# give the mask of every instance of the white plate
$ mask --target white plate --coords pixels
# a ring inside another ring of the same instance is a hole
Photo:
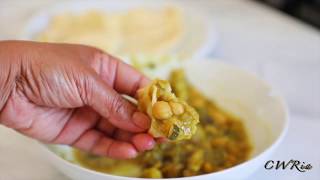
[[[119,12],[138,7],[146,7],[157,8],[172,5],[180,8],[184,11],[186,22],[186,30],[181,40],[172,52],[168,52],[168,54],[175,54],[184,59],[189,59],[193,58],[200,59],[208,56],[215,48],[218,40],[216,31],[212,24],[212,22],[204,12],[200,12],[184,5],[183,3],[174,2],[152,1],[154,2],[146,1],[135,1],[124,0],[120,1],[78,1],[60,2],[54,5],[34,14],[21,32],[20,39],[29,40],[33,40],[36,34],[40,32],[46,28],[51,18],[55,15],[65,12],[82,12],[91,9],[95,9],[107,12]]]

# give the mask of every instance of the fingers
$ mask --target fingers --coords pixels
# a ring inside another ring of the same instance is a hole
[[[102,116],[107,119],[108,119],[110,123],[119,128],[132,132],[142,132],[146,130],[150,127],[150,121],[148,117],[144,114],[138,111],[136,107],[125,99],[114,90],[108,86],[100,79],[96,73],[90,73],[86,74],[81,83],[80,91],[82,95],[81,96],[86,104],[90,106]]]
[[[110,123],[107,119],[103,118],[101,118],[96,128],[101,131],[105,134],[109,136],[113,136],[113,135],[117,129],[115,126]]]
[[[135,107],[134,110],[129,110],[131,111],[135,111],[130,116],[130,112],[120,111],[116,111],[114,112],[119,114],[115,114],[110,117],[109,120],[112,124],[121,129],[122,129],[133,132],[142,132],[147,130],[150,126],[150,120],[147,115],[146,115],[141,112],[137,111],[137,110]]]
[[[111,61],[119,61],[117,68],[115,79],[114,88],[119,92],[129,95],[133,97],[136,95],[137,90],[147,85],[150,81],[149,79],[133,68],[127,64],[124,63],[118,60],[111,58],[110,57]]]
[[[73,146],[78,148],[92,153],[96,155],[105,156],[106,156],[117,159],[125,159],[132,158],[136,157],[138,153],[137,152],[136,148],[131,144],[127,142],[118,141],[105,136],[104,134],[96,130],[90,130],[86,132],[73,144]]]
[[[141,152],[143,151],[150,150],[154,147],[156,143],[153,137],[150,135],[146,133],[137,134],[132,137],[131,141],[137,149],[137,150]]]
[[[146,133],[142,133],[136,134],[126,131],[119,129],[115,129],[115,127],[106,120],[103,120],[99,122],[98,129],[102,131],[102,132],[106,134],[110,137],[112,137],[117,140],[122,141],[129,142],[133,144],[139,152],[143,152],[143,151],[152,149],[155,145],[156,143],[154,138],[150,135]],[[112,130],[112,134],[111,132]]]
[[[65,144],[71,144],[75,142],[83,133],[95,126],[99,118],[99,115],[89,107],[84,107],[78,109],[74,111],[72,115],[68,121],[57,135],[52,141],[52,143]]]
[[[114,135],[113,137],[117,140],[123,141],[125,142],[129,142],[133,144],[139,152],[144,152],[142,151],[150,150],[154,147],[156,143],[153,137],[150,135],[146,133],[133,134],[129,132],[118,129]]]
[[[93,59],[90,63],[93,68],[99,75],[109,86],[114,88],[118,93],[126,94],[131,96],[135,96],[137,90],[145,86],[150,83],[149,79],[141,73],[129,65],[118,59],[109,55],[105,54],[99,53]]]
[[[131,142],[136,148],[139,152],[144,152],[142,151],[150,150],[154,147],[156,143],[153,137],[150,135],[146,133],[133,134],[129,132],[118,129],[117,130],[113,137],[118,140],[127,142]]]
[[[112,137],[115,139],[122,141],[130,142],[132,138],[134,135],[134,134],[127,131],[121,130],[122,129],[117,129],[114,133]]]
[[[81,149],[92,153],[98,155],[112,157],[110,158],[124,159],[136,157],[137,153],[154,148],[155,143],[154,139],[148,134],[135,134],[119,129],[117,129],[107,120],[98,116],[97,113],[88,107],[84,107],[79,109],[74,112],[67,123],[60,132],[57,136],[51,143],[68,144]],[[96,129],[92,128],[96,127]]]

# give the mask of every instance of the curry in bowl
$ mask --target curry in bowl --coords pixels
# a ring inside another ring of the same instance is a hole
[[[157,145],[153,150],[142,153],[137,158],[129,160],[115,160],[105,157],[101,157],[93,155],[74,149],[73,151],[74,161],[84,167],[101,172],[115,175],[133,177],[156,178],[169,178],[193,176],[210,173],[229,168],[248,160],[252,148],[245,128],[241,120],[219,109],[212,101],[208,99],[197,90],[189,84],[182,70],[173,70],[169,79],[173,91],[179,99],[183,100],[196,109],[200,117],[200,122],[197,126],[197,130],[191,139],[176,141],[172,141]]]

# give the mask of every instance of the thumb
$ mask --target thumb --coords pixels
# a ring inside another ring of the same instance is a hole
[[[143,113],[138,111],[136,106],[135,106],[128,101],[119,94],[112,88],[107,85],[95,72],[92,72],[82,83],[80,92],[83,98],[85,104],[91,107],[102,116],[107,119],[115,126],[121,129],[132,132],[141,132],[147,130],[150,126],[150,121],[148,117]]]

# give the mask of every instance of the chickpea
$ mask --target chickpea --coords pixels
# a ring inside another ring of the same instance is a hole
[[[162,120],[170,118],[173,114],[170,106],[167,102],[163,101],[159,101],[155,103],[152,108],[152,113],[156,119],[162,119]]]
[[[173,114],[178,115],[179,115],[184,113],[184,108],[182,104],[174,102],[169,102],[169,104],[173,112]]]
[[[212,164],[208,162],[204,162],[204,164],[202,166],[204,172],[209,173],[214,171],[214,168]]]
[[[197,172],[191,170],[185,169],[186,170],[183,170],[182,174],[184,175],[182,176],[188,177],[197,175]]]
[[[228,121],[226,116],[222,113],[218,111],[211,111],[210,110],[209,115],[213,117],[215,123],[216,123],[221,126],[226,125],[226,124]]]
[[[218,137],[211,140],[211,145],[214,147],[225,147],[228,143],[229,141],[227,137]]]
[[[162,178],[162,174],[160,170],[156,168],[148,168],[144,170],[142,174],[142,177],[149,178]]]

